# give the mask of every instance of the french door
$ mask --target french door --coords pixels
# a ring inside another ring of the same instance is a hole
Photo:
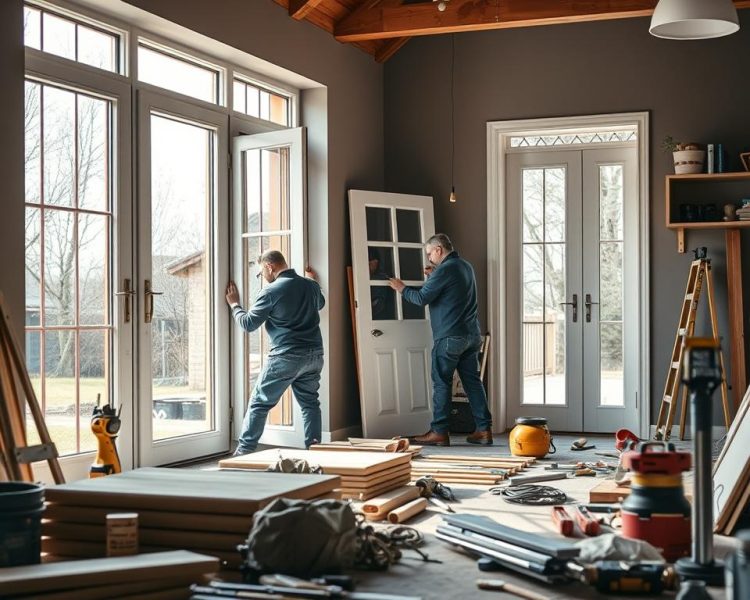
[[[622,146],[576,150],[523,151],[507,155],[507,291],[508,348],[519,348],[519,352],[508,352],[507,364],[510,420],[523,415],[544,416],[555,431],[611,432],[621,427],[638,428],[637,396],[639,332],[638,191],[637,148]]]
[[[219,241],[228,237],[228,206],[221,198],[227,199],[227,119],[223,115],[170,97],[141,90],[138,94],[138,256],[137,335],[139,437],[138,464],[144,466],[170,463],[229,450],[228,363],[218,359],[220,349],[228,346],[228,313],[224,298],[224,289],[228,276],[228,245]]]

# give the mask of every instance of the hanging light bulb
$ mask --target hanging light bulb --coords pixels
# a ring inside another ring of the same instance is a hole
[[[452,187],[452,189],[451,193],[449,197],[449,201],[452,203],[456,203],[457,202],[457,198],[455,192],[455,187]]]
[[[447,4],[449,0],[433,0],[433,2],[438,2],[438,3],[437,7],[440,12],[444,12],[447,8]]]
[[[456,203],[457,199],[455,191],[454,179],[455,165],[455,109],[454,86],[455,49],[455,34],[451,34],[451,179],[452,189],[449,198],[449,203]]]

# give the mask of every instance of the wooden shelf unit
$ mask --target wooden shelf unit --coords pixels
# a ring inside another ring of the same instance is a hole
[[[677,247],[679,253],[685,253],[685,230],[692,229],[738,229],[750,227],[750,221],[681,222],[673,219],[676,213],[675,208],[679,203],[674,193],[675,184],[688,183],[720,183],[746,182],[747,196],[750,197],[750,172],[733,172],[729,173],[708,173],[680,175],[666,175],[665,206],[666,228],[677,231]],[[723,206],[717,206],[720,215],[723,215]],[[740,199],[736,198],[735,203]]]

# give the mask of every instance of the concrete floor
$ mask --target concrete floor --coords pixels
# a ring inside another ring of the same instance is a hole
[[[407,523],[423,533],[426,539],[422,549],[432,559],[440,560],[440,564],[423,562],[415,553],[406,551],[402,560],[385,572],[353,572],[358,583],[357,591],[386,593],[420,597],[424,599],[516,598],[503,592],[490,592],[478,590],[475,583],[477,578],[497,578],[523,587],[551,600],[578,598],[607,598],[590,587],[577,582],[553,587],[508,571],[484,573],[477,569],[476,560],[433,536],[436,528],[442,522],[441,511],[432,507]],[[489,494],[488,487],[451,484],[459,503],[453,506],[457,512],[486,515],[506,525],[556,538],[562,537],[555,531],[550,519],[550,508],[522,506],[507,503],[499,496]],[[544,465],[553,462],[591,461],[602,460],[614,463],[615,459],[598,456],[597,452],[614,452],[614,440],[612,436],[587,436],[589,442],[596,445],[595,449],[579,452],[569,451],[571,442],[581,436],[554,435],[558,452],[538,461],[534,469],[543,470]],[[510,456],[506,434],[495,436],[495,446],[484,447],[467,444],[462,436],[452,436],[450,448],[426,447],[422,454],[470,454],[480,456]],[[574,501],[587,502],[589,489],[602,481],[602,477],[598,476],[555,481],[548,484],[565,491]],[[715,551],[718,558],[733,548],[733,539],[715,535]],[[723,589],[714,588],[710,590],[712,598],[725,598]],[[678,449],[689,449],[689,442],[678,442]],[[663,597],[673,597],[674,593],[668,592]]]

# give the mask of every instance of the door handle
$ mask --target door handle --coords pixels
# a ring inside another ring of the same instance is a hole
[[[600,303],[591,301],[591,294],[585,294],[586,316],[586,322],[591,322],[591,309],[592,305],[597,305]]]
[[[373,329],[372,331],[371,329],[371,335],[375,337],[379,337],[383,335],[383,333],[381,330],[377,329]]]
[[[131,319],[131,299],[136,293],[136,291],[130,287],[131,281],[130,279],[123,279],[123,285],[124,289],[121,291],[115,293],[115,296],[119,296],[123,297],[124,301],[124,323],[129,323]]]
[[[558,305],[568,305],[572,306],[572,321],[577,323],[578,313],[578,298],[577,294],[572,294],[572,302],[562,302]]]
[[[164,293],[162,292],[155,291],[151,289],[151,280],[146,279],[144,282],[145,308],[144,319],[145,323],[152,323],[154,302],[153,297],[156,295],[161,295]]]

